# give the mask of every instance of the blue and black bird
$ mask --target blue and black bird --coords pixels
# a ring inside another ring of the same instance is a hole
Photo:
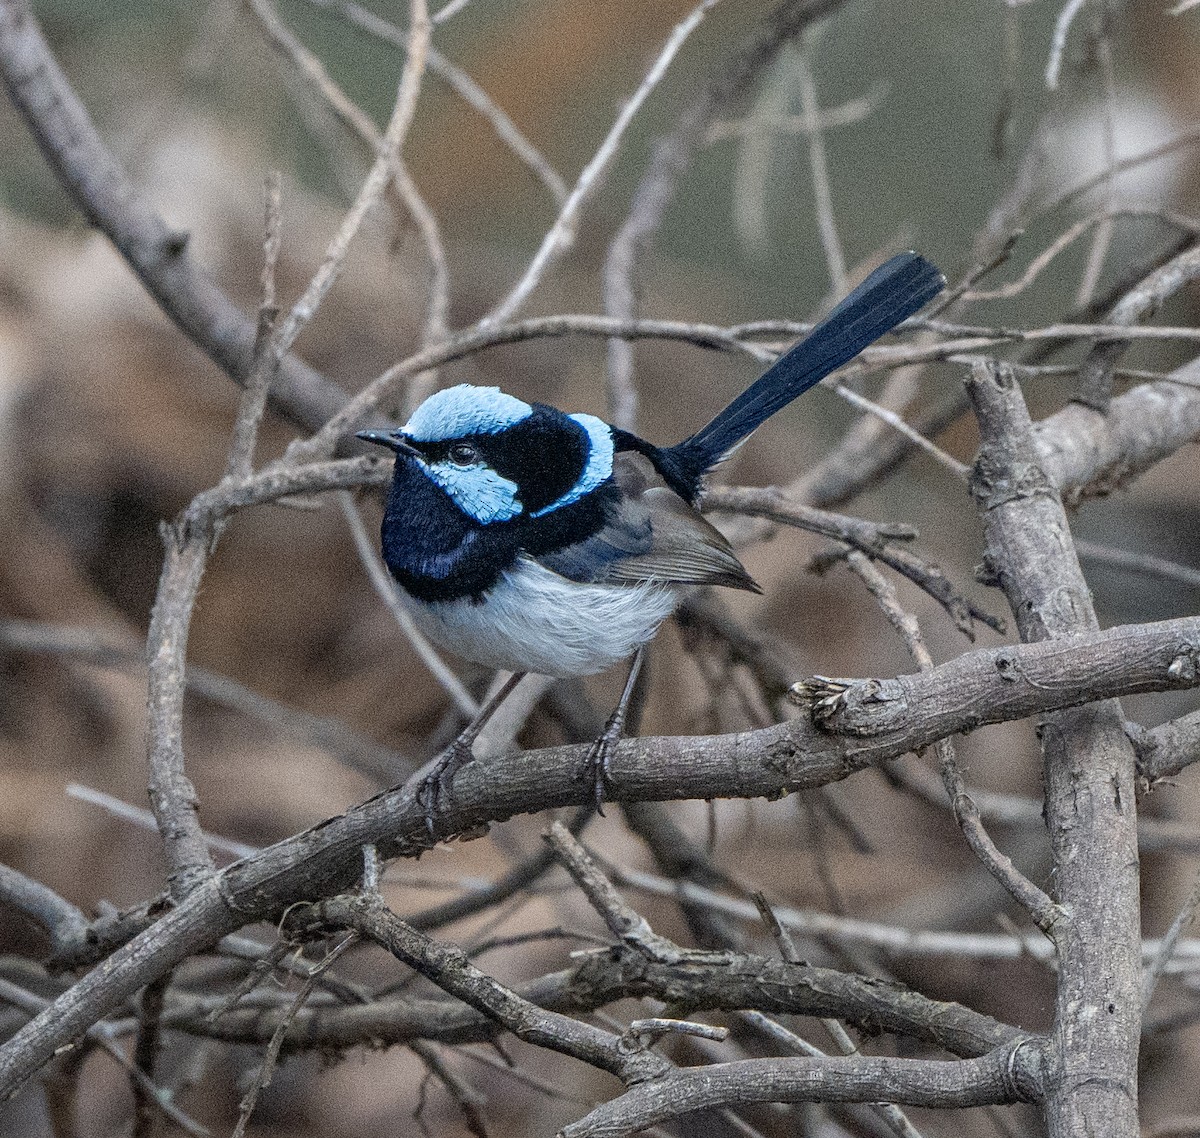
[[[717,585],[759,591],[726,540],[696,509],[705,475],[766,420],[935,297],[946,284],[937,268],[913,252],[892,257],[846,297],[819,325],[701,429],[674,446],[660,447],[587,413],[568,414],[548,405],[525,402],[493,387],[459,385],[430,395],[397,431],[362,431],[357,437],[390,448],[397,457],[381,532],[384,560],[408,601],[414,621],[431,640],[470,661],[515,672],[571,677],[595,674],[636,653],[650,640],[690,586]],[[469,756],[472,728],[426,785],[435,798]],[[608,756],[620,728],[624,701],[592,755],[598,805]]]

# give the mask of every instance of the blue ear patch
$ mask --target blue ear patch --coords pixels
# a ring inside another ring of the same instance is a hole
[[[611,428],[602,420],[593,415],[578,413],[566,417],[577,424],[587,433],[589,444],[588,458],[580,477],[571,489],[554,501],[530,515],[536,518],[574,502],[601,485],[613,473],[614,446]]]
[[[504,393],[498,388],[462,384],[433,393],[416,410],[403,429],[403,433],[416,442],[433,442],[479,434],[493,434],[501,432],[530,416],[534,410],[529,404]]]
[[[518,488],[516,483],[503,477],[490,467],[482,463],[464,466],[448,462],[420,463],[421,467],[433,482],[443,489],[463,512],[481,524],[506,521],[523,512],[523,507],[517,496]]]

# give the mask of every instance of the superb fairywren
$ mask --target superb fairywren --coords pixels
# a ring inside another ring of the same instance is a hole
[[[659,447],[588,414],[567,414],[550,406],[522,401],[493,387],[457,386],[430,395],[398,431],[361,431],[357,437],[393,449],[397,459],[381,531],[384,561],[406,596],[415,622],[430,639],[468,660],[498,668],[560,677],[589,676],[637,652],[622,704],[593,752],[592,771],[600,804],[607,758],[620,728],[641,651],[690,586],[714,584],[759,591],[725,539],[695,508],[705,475],[763,422],[937,295],[946,283],[937,268],[913,252],[892,257],[835,307],[828,317],[701,429],[673,447]],[[436,798],[458,767],[470,759],[469,743],[500,700],[493,700],[426,783],[423,793]]]

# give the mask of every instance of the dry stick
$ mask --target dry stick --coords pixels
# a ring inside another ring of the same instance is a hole
[[[1051,1138],[1088,1132],[1137,1136],[1137,1062],[1141,1012],[1141,951],[1136,820],[1136,760],[1118,703],[1107,701],[1047,715],[1041,725],[1046,785],[1046,807],[1060,911],[1051,928],[1060,963],[1052,1074],[1043,1111]],[[1098,627],[1088,589],[1075,556],[1065,510],[1052,480],[1039,464],[1032,425],[1018,386],[1002,367],[974,369],[968,388],[980,426],[982,442],[971,485],[985,522],[985,567],[1007,595],[1023,641],[1049,643]]]
[[[1035,257],[1030,262],[1019,278],[1004,285],[985,290],[971,289],[963,294],[963,299],[970,302],[1003,299],[1008,299],[1019,294],[1029,287],[1056,258],[1090,230],[1119,218],[1153,217],[1173,225],[1185,232],[1196,234],[1200,227],[1194,220],[1176,212],[1157,208],[1126,207],[1104,209],[1071,225]],[[1090,296],[1079,301],[1077,307],[1081,308],[1090,300]]]
[[[652,931],[649,925],[620,895],[587,854],[583,847],[558,823],[554,823],[545,836],[589,901],[604,920],[612,933],[656,961],[672,963],[688,958],[688,953]],[[897,1108],[878,1103],[880,1112],[890,1123],[901,1124],[908,1129],[897,1131],[919,1136]],[[664,1021],[673,1025],[672,1029],[698,1035],[714,1030],[704,1025],[687,1022]],[[795,951],[784,951],[784,960],[790,964],[799,964]],[[638,1020],[629,1025],[629,1033],[638,1033]],[[780,928],[781,943],[785,946],[791,945]],[[848,1041],[844,1031],[836,1021],[831,1021]],[[851,1043],[850,1052],[857,1053]]]
[[[1116,83],[1114,71],[1112,44],[1106,27],[1109,17],[1098,12],[1094,18],[1094,49],[1101,75],[1104,113],[1102,118],[1104,157],[1106,167],[1111,168],[1116,162],[1115,122],[1118,113]],[[1075,304],[1080,307],[1090,301],[1095,291],[1113,237],[1114,223],[1110,218],[1102,222],[1096,229],[1086,265],[1076,293]],[[1104,194],[1107,206],[1111,211],[1116,201],[1116,179],[1109,175],[1104,184]]]
[[[900,959],[948,957],[985,961],[1016,961],[1024,958],[1041,963],[1052,963],[1055,948],[1039,933],[984,934],[908,928],[832,915],[824,912],[775,906],[776,917],[790,931],[823,941],[878,950]],[[653,895],[687,901],[747,922],[761,920],[752,902],[724,895],[703,887],[636,870],[612,868],[609,876],[626,888],[643,890]],[[1200,940],[1181,941],[1167,966],[1167,973],[1192,973],[1200,963]],[[1142,957],[1147,964],[1160,949],[1161,941],[1149,938],[1142,944]]]
[[[265,180],[263,263],[260,278],[260,294],[257,329],[252,365],[235,421],[226,467],[226,475],[232,479],[243,479],[251,474],[259,427],[265,410],[268,391],[280,365],[280,355],[274,350],[271,343],[278,314],[276,282],[276,272],[281,244],[281,189],[279,172],[271,172]]]
[[[424,1041],[416,1040],[408,1046],[418,1056],[430,1074],[440,1082],[458,1107],[467,1130],[478,1138],[489,1138],[482,1108],[487,1104],[487,1097],[453,1069],[442,1057],[437,1047]]]
[[[963,1107],[1036,1100],[1042,1079],[1042,1057],[1033,1043],[1024,1042],[973,1060],[945,1061],[867,1057],[751,1059],[676,1070],[658,1079],[637,1085],[559,1132],[563,1138],[612,1138],[632,1134],[651,1125],[715,1107],[770,1102],[851,1102],[890,1101],[907,1105],[935,1107]]]
[[[820,108],[812,66],[813,55],[803,34],[799,39],[797,52],[799,93],[802,112],[806,125],[807,146],[814,196],[814,205],[821,242],[824,252],[833,293],[841,297],[847,290],[847,275],[845,257],[833,210],[833,201],[823,134],[819,125]]]
[[[518,995],[546,1009],[583,1016],[623,999],[645,998],[692,1009],[731,1011],[753,1006],[775,1014],[837,1016],[870,1035],[884,1032],[905,1036],[962,1057],[977,1057],[1029,1034],[958,1004],[931,999],[900,984],[831,969],[794,964],[749,953],[690,950],[679,964],[653,961],[636,947],[610,944],[599,951],[579,955],[573,967],[524,982],[515,989]],[[454,1045],[494,1040],[498,1031],[495,1019],[452,998],[418,999],[379,998],[367,1004],[316,1003],[298,1013],[286,1044],[292,1050],[343,1049],[369,1042],[375,1045],[407,1044],[418,1038]],[[284,994],[266,991],[240,1008],[227,1009],[225,998],[175,989],[164,1023],[171,1029],[250,1046],[267,1042],[277,1027]]]
[[[214,869],[198,816],[196,791],[186,775],[183,747],[183,713],[187,641],[192,613],[207,560],[214,549],[223,525],[223,516],[198,513],[195,502],[174,524],[161,527],[166,551],[147,637],[149,795],[167,856],[171,894],[178,899]],[[281,359],[335,277],[356,225],[351,225],[352,211],[301,301],[297,302],[281,326],[276,327],[275,266],[279,249],[278,193],[268,187],[259,327],[252,368],[231,441],[226,477],[215,493],[248,482],[258,426],[265,406],[265,394]],[[369,196],[365,187],[359,202]]]
[[[543,836],[592,906],[605,922],[611,933],[625,943],[632,945],[655,961],[677,962],[686,956],[686,952],[667,939],[654,933],[647,920],[627,904],[575,837],[560,822],[554,822]]]
[[[1200,711],[1194,711],[1148,731],[1135,732],[1134,741],[1138,756],[1140,775],[1152,785],[1159,780],[1171,778],[1193,763],[1200,761]]]
[[[968,793],[951,740],[945,737],[933,745],[940,764],[944,784],[957,822],[974,854],[988,872],[1029,915],[1037,927],[1050,936],[1055,923],[1061,915],[1058,908],[1044,892],[1023,875],[999,849],[984,826],[980,811]],[[930,673],[935,667],[915,617],[901,607],[894,588],[860,551],[852,551],[846,557],[848,565],[858,575],[901,637],[914,661],[923,673]]]
[[[328,952],[325,957],[312,968],[309,976],[296,994],[287,1012],[282,1018],[267,1047],[261,1064],[255,1077],[240,1103],[238,1121],[232,1133],[232,1138],[243,1138],[261,1092],[271,1082],[288,1028],[297,1013],[310,996],[321,974],[328,968],[348,949],[359,940],[359,936],[352,931]]]
[[[762,115],[726,120],[713,120],[705,132],[703,142],[705,146],[762,132],[778,133],[784,135],[806,135],[810,128],[809,120],[802,114],[777,116]],[[881,82],[873,85],[867,95],[849,99],[838,105],[820,109],[817,120],[818,128],[824,131],[844,126],[854,125],[867,119],[881,106],[888,92],[887,84]]]
[[[766,120],[779,120],[789,109],[795,89],[795,68],[781,61],[772,66],[763,77],[745,115],[738,124],[743,127],[732,164],[731,207],[730,223],[742,246],[755,254],[758,260],[764,260],[771,249],[767,211],[779,142],[778,136],[768,129],[755,129],[753,125]],[[705,131],[704,146],[710,145],[714,123]],[[610,391],[610,399],[617,393]]]
[[[1057,91],[1067,37],[1072,23],[1088,0],[1068,0],[1056,18],[1045,74],[1045,83],[1048,89]]]
[[[1183,933],[1195,918],[1197,909],[1200,905],[1200,875],[1196,876],[1188,897],[1173,921],[1166,934],[1162,937],[1159,949],[1145,971],[1142,988],[1142,1010],[1144,1014],[1149,1007],[1157,983],[1170,960]]]
[[[488,121],[497,137],[530,171],[544,186],[560,207],[566,200],[568,190],[562,178],[509,117],[466,72],[459,68],[430,45],[427,62],[429,71],[443,80],[469,105]],[[307,0],[315,7],[334,12],[360,29],[393,46],[406,51],[408,46],[408,35],[404,30],[351,0]],[[440,12],[431,18],[435,26],[442,22]]]
[[[994,792],[968,786],[966,792],[979,810],[981,819],[1007,825],[1018,825],[1044,828],[1043,801],[1039,798]],[[1138,818],[1138,839],[1140,852],[1200,853],[1200,828],[1167,819],[1142,815]],[[938,775],[919,765],[910,765],[902,761],[886,768],[886,776],[896,787],[940,809],[949,805],[945,787]],[[1135,750],[1142,746],[1140,739],[1151,736],[1151,732],[1142,731],[1135,739]]]
[[[161,1042],[161,1016],[165,1005],[166,993],[173,974],[166,973],[144,988],[139,999],[138,1014],[138,1029],[133,1052],[134,1068],[141,1076],[130,1073],[130,1083],[135,1102],[132,1138],[150,1138],[157,1118],[156,1110],[159,1093],[151,1089],[154,1085],[154,1073]]]
[[[1077,635],[1058,641],[968,652],[928,674],[889,681],[866,681],[813,708],[831,728],[843,720],[855,734],[837,735],[803,718],[741,735],[672,739],[648,737],[621,742],[612,761],[612,786],[617,800],[777,796],[782,792],[823,785],[967,729],[1135,691],[1182,689],[1200,684],[1195,645],[1200,642],[1200,617]],[[381,795],[225,869],[113,953],[0,1048],[0,1094],[10,1093],[64,1044],[175,964],[245,924],[275,916],[295,901],[331,893],[360,879],[362,845],[376,842],[381,857],[411,856],[429,846],[424,810],[411,786]],[[469,830],[519,813],[584,803],[589,790],[581,776],[589,748],[583,744],[505,755],[464,767],[456,780],[454,797],[439,824],[447,830]]]
[[[310,52],[286,26],[270,0],[248,0],[251,9],[271,41],[306,81],[316,96],[324,101],[338,118],[358,136],[376,158],[384,157],[388,160],[390,182],[417,226],[429,261],[431,276],[424,334],[424,343],[438,342],[446,338],[449,303],[449,270],[437,219],[418,190],[396,148],[390,148],[370,117],[335,83],[317,56]],[[409,391],[408,403],[415,406],[436,384],[436,372],[430,370],[421,377],[420,389]]]
[[[791,40],[811,24],[839,8],[845,0],[782,0],[739,48],[724,68],[687,102],[672,131],[654,144],[651,159],[634,193],[627,218],[610,245],[605,264],[603,289],[605,313],[619,319],[632,319],[636,309],[636,261],[647,254],[667,210],[674,199],[678,183],[704,139],[708,124],[738,98]],[[633,356],[629,345],[615,338],[608,343],[607,373],[610,420],[627,430],[636,428],[637,394],[632,378]]]
[[[703,0],[674,29],[634,94],[624,105],[602,143],[579,176],[555,221],[544,237],[541,245],[521,278],[511,291],[479,324],[486,326],[506,321],[521,307],[540,282],[545,272],[573,242],[582,205],[591,197],[617,153],[629,126],[653,91],[657,88],[682,46],[718,0]]]
[[[738,1012],[738,1018],[781,1047],[797,1055],[819,1058],[825,1057],[825,1053],[803,1038],[761,1012],[751,1010]],[[913,1138],[916,1130],[902,1129],[906,1125],[911,1126],[901,1111],[892,1104],[876,1103],[864,1105],[847,1104],[850,1118],[866,1133],[875,1133],[877,1128],[871,1125],[872,1120],[856,1118],[853,1112],[868,1109],[874,1114],[883,1116],[885,1121],[900,1138]]]
[[[441,928],[504,902],[521,890],[528,888],[553,866],[556,857],[551,849],[543,847],[529,855],[494,881],[483,887],[405,917],[406,922],[413,927],[422,930]],[[568,826],[569,833],[578,834],[595,815],[594,806],[588,805],[578,810]]]
[[[183,747],[183,713],[187,642],[192,613],[207,560],[219,539],[225,517],[196,510],[198,498],[174,524],[162,526],[165,556],[147,636],[149,796],[167,856],[171,894],[179,899],[215,868],[199,822],[196,791],[186,775]],[[226,476],[216,494],[247,482],[266,391],[277,365],[335,278],[355,228],[353,208],[308,289],[279,327],[275,325],[274,271],[279,239],[278,196],[268,191],[259,329],[251,375],[233,434]],[[399,99],[392,126],[402,118]],[[370,198],[365,184],[359,204]]]
[[[1146,278],[1139,286],[1126,294],[1110,313],[1109,322],[1117,326],[1127,326],[1156,312],[1166,300],[1186,284],[1200,276],[1200,248],[1193,248],[1185,251]],[[1082,364],[1078,400],[1102,412],[1106,410],[1112,396],[1113,370],[1117,361],[1128,347],[1128,342],[1110,339],[1094,346]]]
[[[903,446],[895,436],[881,438],[878,427],[863,417],[846,432],[839,444],[808,472],[794,480],[790,488],[798,496],[815,505],[832,505],[846,501],[909,457],[912,443]],[[962,296],[981,276],[1004,260],[1015,242],[1014,220],[1034,192],[1040,147],[1035,142],[1019,164],[1013,187],[995,208],[975,242],[977,262],[956,287],[949,290],[934,302],[934,314],[953,310],[964,303]],[[911,372],[890,382],[884,393],[884,402],[896,401],[902,409],[917,395],[917,375]],[[959,399],[947,414],[927,416],[927,427],[917,433],[930,438],[965,410],[965,400]]]
[[[1184,585],[1194,588],[1200,588],[1200,570],[1174,561],[1149,554],[1137,553],[1083,540],[1076,540],[1076,548],[1081,560],[1116,568],[1128,572]]]
[[[376,894],[334,898],[310,907],[314,919],[351,929],[381,946],[451,995],[488,1016],[527,1043],[554,1050],[611,1073],[627,1083],[658,1077],[668,1066],[667,1061],[650,1051],[625,1051],[615,1035],[562,1014],[541,1009],[479,970],[460,948],[439,944],[400,920]],[[295,910],[291,920],[302,919],[306,910]]]
[[[160,527],[166,551],[147,635],[147,709],[149,780],[149,797],[166,853],[170,893],[178,900],[215,871],[198,815],[199,805],[195,789],[185,772],[183,744],[183,708],[187,643],[191,616],[210,549],[216,538],[216,528],[188,525],[186,518]]]
[[[101,140],[86,111],[51,52],[26,0],[0,0],[0,76],[50,166],[87,220],[105,234],[167,316],[235,381],[244,385],[251,370],[256,325],[196,266],[187,250],[187,234],[171,228],[155,213]],[[341,388],[294,356],[284,357],[270,397],[274,407],[300,425],[314,430],[342,405],[348,396]]]
[[[1088,177],[1041,203],[1037,208],[1025,217],[1026,222],[1062,207],[1101,185],[1110,178],[1167,156],[1181,149],[1200,142],[1200,125],[1194,125],[1176,134],[1173,138],[1117,162],[1098,174]]]
[[[479,1050],[469,1046],[464,1046],[458,1049],[459,1054],[485,1066],[505,1077],[551,1098],[576,1105],[588,1107],[595,1105],[595,1100],[571,1092],[549,1079],[539,1077],[529,1072],[510,1065],[489,1050]]]
[[[763,518],[825,536],[879,560],[907,578],[932,597],[949,613],[961,631],[973,639],[973,620],[979,620],[998,631],[1004,628],[1003,622],[985,612],[961,594],[939,568],[897,544],[915,538],[916,532],[910,527],[894,523],[874,523],[805,505],[779,488],[713,487],[705,493],[703,508]]]
[[[521,342],[535,338],[572,336],[673,339],[699,347],[743,354],[767,366],[781,353],[738,336],[744,326],[725,327],[693,322],[624,319],[588,314],[564,314],[484,327],[477,325],[450,336],[446,341],[426,347],[372,379],[331,416],[311,438],[291,445],[292,461],[327,455],[339,437],[376,408],[398,383],[441,365],[467,357],[486,348]],[[1008,343],[1044,343],[1056,345],[1077,338],[1111,338],[1200,343],[1200,330],[1186,327],[1132,328],[1116,330],[1110,326],[1091,324],[1056,324],[1037,329],[999,328],[974,328],[975,335],[952,341],[911,346],[875,346],[866,349],[855,363],[838,372],[843,378],[857,378],[880,370],[956,357],[962,353],[1000,347]],[[855,403],[892,424],[895,415],[856,395]]]
[[[469,721],[479,712],[479,704],[443,660],[429,641],[417,628],[411,616],[398,595],[397,587],[388,574],[366,530],[353,497],[348,490],[338,493],[339,505],[350,529],[360,561],[376,593],[388,609],[421,662],[451,699],[460,713]]]
[[[351,206],[327,248],[324,258],[301,297],[294,304],[278,328],[273,346],[281,355],[289,350],[302,329],[310,322],[324,298],[340,276],[351,244],[367,214],[377,201],[391,178],[393,160],[400,152],[415,112],[430,34],[430,25],[424,0],[410,0],[410,41],[408,57],[402,73],[392,114],[381,141],[380,149],[355,201]]]
[[[90,787],[71,782],[63,789],[67,796],[102,808],[113,816],[137,826],[153,830],[158,828],[157,820],[152,812],[132,805],[114,796]],[[204,832],[204,840],[210,850],[227,853],[236,858],[249,857],[259,852],[261,848],[221,836]]]
[[[965,480],[968,469],[966,465],[954,458],[884,405],[884,401],[871,401],[842,384],[833,384],[833,389],[846,401],[867,412],[877,420],[887,424],[906,437],[909,441],[929,455],[940,465],[947,469],[958,479]]]
[[[824,1052],[757,1011],[741,1012],[742,1018],[791,1050],[812,1057],[824,1057]],[[800,956],[788,931],[779,921],[763,893],[754,893],[755,903],[765,924],[775,940],[783,959],[792,964],[800,964]],[[881,1102],[868,1104],[900,1138],[921,1138],[920,1134],[900,1108],[890,1103]],[[859,1055],[858,1049],[838,1019],[823,1017],[821,1022],[844,1056]]]
[[[52,953],[58,951],[86,930],[88,922],[82,911],[45,885],[6,865],[0,863],[0,904],[19,912],[40,926],[48,934]]]

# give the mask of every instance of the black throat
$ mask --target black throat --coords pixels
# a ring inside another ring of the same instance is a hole
[[[415,460],[399,454],[386,505],[381,534],[384,560],[397,583],[416,599],[426,602],[444,602],[468,598],[481,603],[507,570],[514,568],[522,551],[534,557],[551,553],[598,533],[619,499],[619,490],[610,481],[575,502],[534,518],[525,511],[510,520],[483,524],[465,514],[420,468]]]

